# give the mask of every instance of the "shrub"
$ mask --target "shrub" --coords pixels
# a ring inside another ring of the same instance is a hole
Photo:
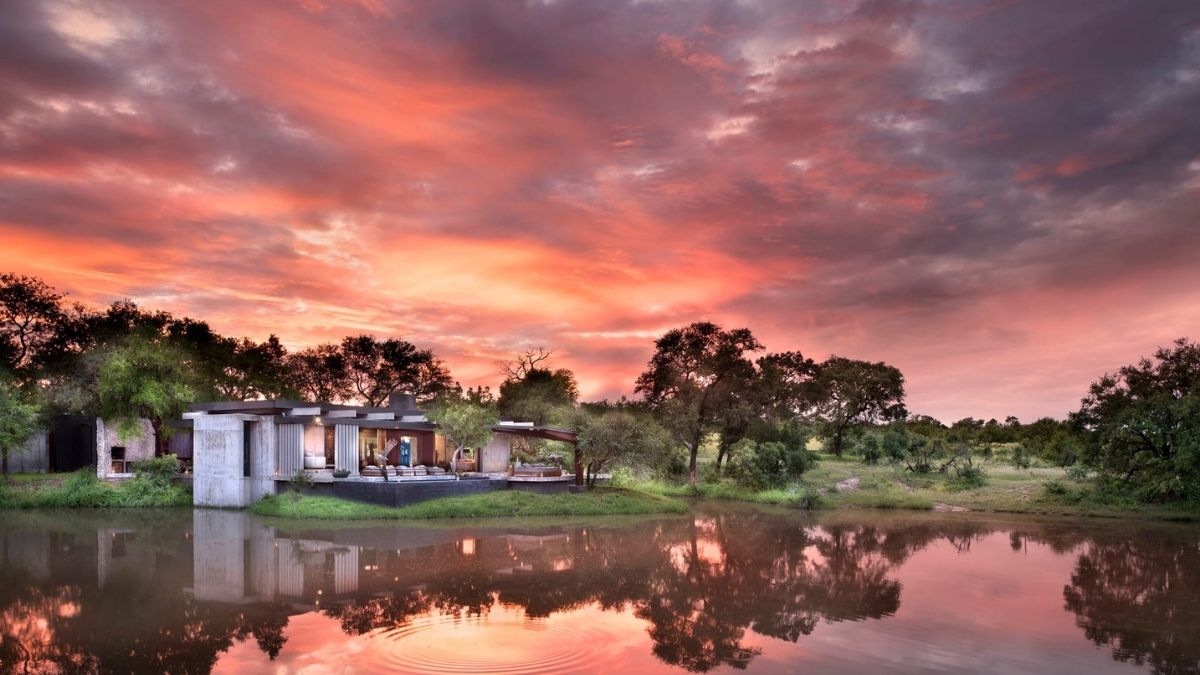
[[[134,463],[134,469],[135,475],[162,484],[169,484],[179,472],[179,460],[173,453]]]
[[[955,466],[955,475],[951,485],[956,488],[961,489],[971,489],[984,486],[987,482],[986,474],[981,467],[977,467],[970,463]]]
[[[878,435],[873,433],[865,433],[859,440],[856,445],[856,449],[865,464],[872,465],[877,464],[883,456],[882,443]]]
[[[904,459],[906,464],[906,470],[916,474],[927,474],[933,471],[933,457],[944,448],[944,443],[940,438],[932,441],[926,437],[918,434],[913,436],[905,451]]]
[[[731,456],[726,468],[726,475],[741,487],[758,490],[782,486],[803,474],[811,465],[811,458],[805,448],[789,446],[781,442],[773,441],[758,443],[750,439],[742,439],[730,448]]]
[[[1017,444],[1012,451],[1011,462],[1014,467],[1018,469],[1025,470],[1029,469],[1031,465],[1031,459],[1029,454],[1023,445]]]
[[[1075,464],[1067,467],[1066,472],[1067,477],[1075,481],[1085,481],[1089,479],[1091,475],[1090,471],[1082,465]]]
[[[1044,483],[1044,492],[1045,496],[1058,499],[1064,498],[1072,495],[1071,489],[1059,480],[1052,480]]]
[[[914,442],[914,436],[902,428],[889,428],[882,436],[880,440],[881,449],[884,455],[892,462],[897,463],[903,460],[909,447]]]
[[[299,499],[302,491],[313,487],[315,483],[309,474],[302,469],[297,469],[291,478],[288,483],[289,491],[294,499]]]

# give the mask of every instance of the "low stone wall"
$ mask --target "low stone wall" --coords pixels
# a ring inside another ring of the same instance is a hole
[[[400,481],[372,481],[340,480],[333,483],[333,495],[340,498],[392,507],[401,507],[427,500],[445,497],[468,495],[507,489],[507,479],[465,479],[461,480]],[[286,489],[286,483],[282,483],[283,487],[278,489]]]

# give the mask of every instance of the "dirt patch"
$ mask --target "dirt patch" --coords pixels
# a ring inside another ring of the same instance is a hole
[[[946,504],[941,502],[934,502],[932,510],[936,512],[966,512],[971,510],[964,507]]]
[[[838,493],[853,491],[858,489],[860,484],[860,479],[857,477],[853,477],[836,483],[836,489]]]

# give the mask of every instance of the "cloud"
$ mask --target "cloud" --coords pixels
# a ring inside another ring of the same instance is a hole
[[[699,0],[682,9],[667,3],[320,2],[168,4],[30,0],[4,4],[0,22],[0,268],[36,274],[92,303],[130,296],[164,309],[210,318],[220,331],[263,337],[273,331],[294,347],[359,331],[402,336],[435,348],[467,384],[497,383],[495,360],[532,343],[555,346],[562,365],[577,369],[586,396],[627,394],[650,352],[653,334],[698,318],[751,327],[770,348],[891,360],[908,375],[912,409],[945,417],[1063,414],[1074,407],[1089,380],[1200,325],[1197,208],[1200,195],[1200,6],[1184,0],[1146,6],[1126,1],[1033,3],[981,0],[965,3]]]

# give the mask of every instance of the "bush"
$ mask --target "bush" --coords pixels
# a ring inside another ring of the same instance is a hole
[[[932,441],[926,437],[918,434],[913,435],[905,451],[904,458],[906,465],[906,470],[916,474],[927,474],[933,472],[933,456],[944,449],[944,443],[940,438]]]
[[[1031,459],[1029,454],[1023,445],[1017,444],[1012,451],[1011,462],[1014,467],[1021,470],[1026,470],[1030,468],[1031,464]]]
[[[855,447],[857,453],[862,457],[864,464],[873,465],[877,464],[883,456],[883,452],[881,440],[877,434],[871,433],[865,433],[858,441]]]
[[[790,447],[784,443],[773,441],[758,443],[750,439],[743,439],[732,446],[730,450],[731,456],[726,468],[726,476],[734,481],[740,487],[759,490],[785,485],[801,475],[811,466],[811,459],[807,451],[802,447]]]
[[[954,468],[955,474],[954,478],[951,482],[951,486],[960,489],[971,489],[981,487],[987,484],[987,479],[986,474],[982,468],[974,466],[973,464],[968,463]]]
[[[298,499],[304,489],[311,489],[315,484],[310,475],[304,469],[297,469],[289,481],[288,486],[289,491],[294,499]]]
[[[1076,464],[1067,467],[1066,472],[1067,477],[1072,480],[1081,482],[1090,479],[1091,473],[1086,467]]]
[[[1072,496],[1072,490],[1065,484],[1058,480],[1052,480],[1044,483],[1044,495],[1051,498],[1060,499],[1067,497]]]
[[[168,484],[172,482],[179,471],[179,460],[174,454],[169,454],[134,463],[135,477],[144,478],[162,484]]]
[[[914,440],[913,435],[909,433],[904,428],[890,428],[883,435],[880,442],[882,452],[892,463],[897,463],[903,460],[908,449]]]

